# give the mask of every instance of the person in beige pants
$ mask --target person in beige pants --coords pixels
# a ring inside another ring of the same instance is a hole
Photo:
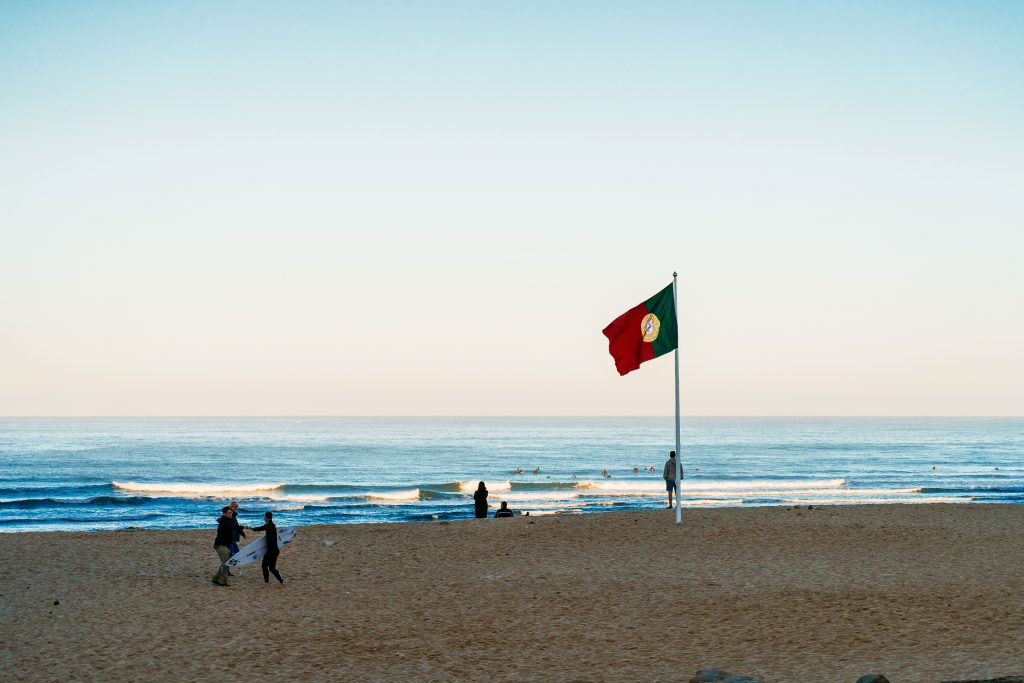
[[[218,527],[214,547],[220,561],[220,565],[211,582],[224,586],[230,585],[227,580],[228,570],[226,563],[231,556],[230,548],[234,539],[235,523],[231,506],[225,506],[222,510],[222,515],[218,520]]]

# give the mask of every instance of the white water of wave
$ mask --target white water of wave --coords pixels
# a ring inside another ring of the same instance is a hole
[[[754,492],[775,493],[792,490],[814,490],[839,489],[847,486],[848,482],[842,479],[804,481],[794,480],[770,481],[766,480],[742,481],[716,481],[684,480],[681,485],[681,489],[684,494],[704,492]],[[628,481],[617,480],[595,481],[579,481],[575,487],[590,493],[628,495],[651,495],[665,492],[665,483],[663,479]]]
[[[509,490],[513,487],[511,481],[495,482],[484,481],[485,485],[489,492],[492,491],[498,491]],[[480,481],[457,481],[459,492],[471,492],[476,491]]]
[[[835,489],[797,489],[778,491],[739,491],[735,492],[746,497],[773,497],[781,495],[789,496],[798,495],[806,495],[810,496],[824,494],[849,497],[879,495],[883,496],[892,495],[903,495],[920,494],[923,490],[922,486],[916,488],[892,489],[873,488],[869,489],[855,489],[851,488]],[[691,494],[687,491],[682,491],[686,496]]]
[[[245,484],[239,485],[227,484],[158,483],[141,483],[112,481],[113,487],[119,490],[138,493],[167,494],[186,497],[195,496],[234,495],[256,494],[278,490],[284,487],[283,483]]]
[[[373,500],[400,501],[411,500],[418,500],[420,495],[420,490],[416,488],[408,490],[387,492],[375,492],[366,494],[366,498]]]
[[[272,501],[297,502],[305,503],[326,502],[332,498],[328,495],[315,495],[293,494],[270,494],[267,498]]]
[[[512,490],[511,492],[489,497],[490,502],[499,501],[504,501],[520,503],[536,501],[561,501],[579,498],[581,494],[576,491],[570,490],[551,492],[533,492],[529,491],[519,492]]]

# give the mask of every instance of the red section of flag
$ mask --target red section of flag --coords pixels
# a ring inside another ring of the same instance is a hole
[[[609,351],[615,360],[616,368],[621,376],[639,368],[641,363],[654,358],[653,344],[644,342],[641,324],[648,311],[644,302],[627,311],[614,320],[603,330],[603,334],[609,339]]]

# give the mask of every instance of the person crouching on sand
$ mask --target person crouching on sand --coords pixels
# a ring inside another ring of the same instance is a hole
[[[213,577],[212,582],[222,586],[230,585],[227,580],[228,570],[226,563],[231,557],[230,547],[233,541],[236,524],[231,507],[226,505],[222,510],[222,516],[217,520],[218,524],[214,547],[220,561],[220,566]]]
[[[276,563],[281,551],[278,546],[278,536],[276,526],[273,521],[273,516],[271,511],[265,512],[265,524],[261,526],[252,528],[253,531],[265,531],[266,543],[266,551],[261,565],[265,583],[269,583],[269,574],[272,573],[282,585],[284,583],[283,579],[276,567]]]
[[[488,491],[483,481],[479,481],[478,489],[473,493],[475,512],[475,518],[486,518],[488,509],[487,499],[488,495]]]

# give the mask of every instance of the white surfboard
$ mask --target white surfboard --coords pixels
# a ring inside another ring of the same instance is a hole
[[[261,561],[266,553],[266,536],[264,535],[243,547],[225,563],[229,567],[235,567]],[[293,527],[281,527],[277,529],[279,549],[283,550],[283,548],[294,540],[297,530]]]

